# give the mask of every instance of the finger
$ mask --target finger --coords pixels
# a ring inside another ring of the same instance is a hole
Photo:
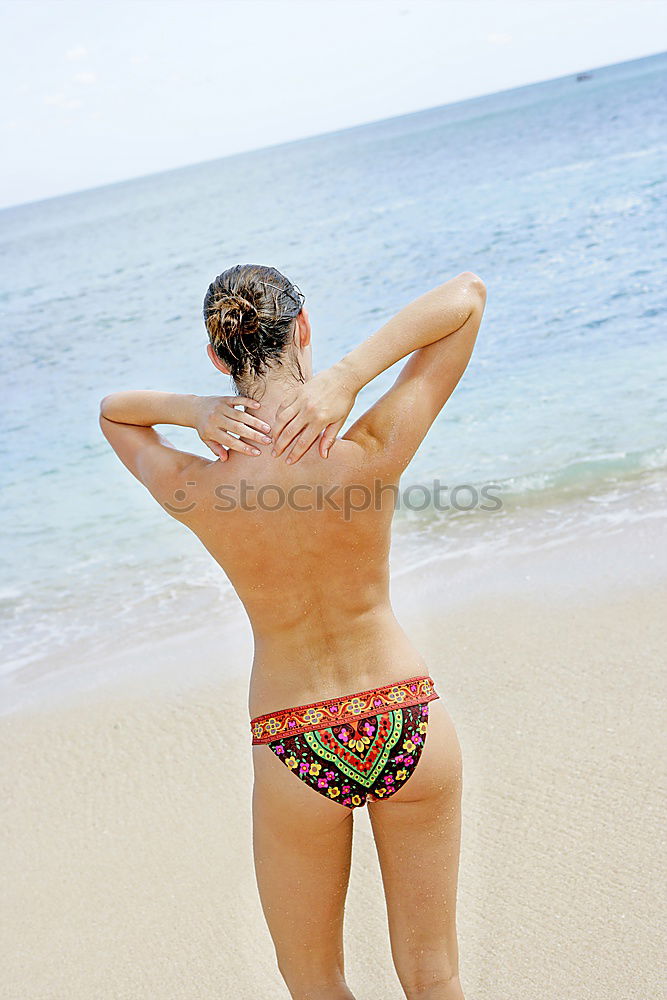
[[[267,433],[271,431],[271,425],[265,421],[251,414],[239,411],[234,411],[233,417],[227,417],[224,419],[230,419],[241,423],[246,426],[251,427],[264,432]]]
[[[260,430],[256,430],[251,426],[239,421],[231,420],[224,420],[224,426],[221,422],[218,427],[223,433],[230,432],[248,439],[266,444],[272,444],[272,438],[267,434]]]
[[[291,405],[283,409],[279,407],[273,424],[272,433],[274,444],[274,449],[280,438],[280,450],[282,451],[286,445],[293,438],[289,437],[283,437],[285,431],[289,423],[296,415],[297,411],[296,406]],[[277,450],[275,454],[280,454]]]
[[[226,449],[220,443],[210,440],[204,440],[204,442],[218,459],[222,461],[226,461],[228,457]]]
[[[204,443],[213,453],[217,457],[219,457],[219,448],[221,447],[218,443],[211,440],[206,439],[202,439]]]
[[[304,429],[305,423],[303,418],[300,414],[296,414],[277,435],[275,427],[273,433],[274,444],[272,453],[278,456],[292,443],[297,435]]]
[[[293,464],[299,460],[318,437],[318,432],[311,427],[306,427],[296,438],[286,458],[286,464]]]
[[[254,408],[257,408],[261,405],[260,402],[249,397],[238,396],[236,397],[226,397],[226,398],[230,405],[234,406],[238,405],[242,405]]]
[[[232,404],[236,401],[234,397],[230,397],[228,404],[218,407],[212,418],[213,422],[226,429],[233,429],[236,433],[236,428],[227,427],[231,423],[240,422],[245,426],[250,426],[262,431],[267,432],[271,430],[271,425],[253,414],[234,409]]]
[[[222,432],[225,436],[225,447],[229,450],[231,450],[246,454],[257,456],[261,454],[260,449],[252,445],[246,443],[240,439]]]
[[[345,421],[340,421],[336,423],[328,425],[325,429],[320,442],[319,449],[320,453],[323,458],[327,458],[330,449],[334,442],[339,431]]]

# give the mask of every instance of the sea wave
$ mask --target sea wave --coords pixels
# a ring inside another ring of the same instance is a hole
[[[444,484],[446,478],[409,482],[403,480],[396,507],[397,520],[410,523],[479,515],[490,515],[536,507],[559,506],[568,501],[589,499],[594,502],[614,490],[630,489],[645,480],[667,480],[667,445],[643,450],[611,453],[574,460],[555,470],[538,469],[510,477],[491,480]]]
[[[667,517],[667,447],[641,451],[609,454],[571,462],[554,471],[520,475],[491,483],[460,484],[460,509],[435,504],[432,494],[426,507],[422,505],[430,484],[401,483],[401,497],[412,489],[416,502],[411,505],[397,505],[392,553],[392,576],[399,577],[436,561],[482,560],[492,552],[516,553],[551,547],[578,537],[619,532],[641,520]],[[17,584],[0,592],[0,609],[6,678],[18,678],[30,665],[66,651],[76,662],[103,655],[112,640],[115,650],[151,635],[161,636],[208,624],[238,621],[238,601],[227,578],[205,553],[188,551],[186,555],[173,553],[158,564],[140,559],[107,565],[102,580],[98,564],[92,560],[88,573],[81,564],[66,587],[64,579],[56,592],[47,583],[24,590]],[[488,487],[499,502],[469,507],[469,499],[475,490],[480,497]]]

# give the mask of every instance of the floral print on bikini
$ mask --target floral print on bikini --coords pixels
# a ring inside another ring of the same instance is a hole
[[[253,743],[267,743],[275,755],[299,778],[316,791],[349,808],[361,807],[369,801],[388,798],[404,785],[417,766],[426,740],[430,701],[438,697],[430,677],[421,677],[315,705],[301,706],[251,720]],[[271,739],[271,728],[293,733]],[[327,724],[331,717],[339,716],[336,725]],[[317,728],[308,725],[307,718],[315,719]]]

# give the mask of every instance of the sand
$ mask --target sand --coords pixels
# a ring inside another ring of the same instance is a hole
[[[459,902],[461,969],[467,1000],[621,1000],[661,997],[660,948],[665,923],[660,901],[659,833],[666,828],[660,731],[667,632],[667,584],[654,569],[618,577],[612,570],[619,548],[599,540],[606,564],[594,547],[570,546],[513,561],[499,586],[455,594],[452,583],[438,605],[415,598],[416,586],[407,587],[401,612],[456,723],[464,754],[463,838]],[[125,662],[123,682],[8,715],[1,720],[3,820],[0,869],[4,904],[0,996],[9,1000],[287,999],[262,916],[252,868],[250,811],[251,763],[247,739],[246,679],[223,684],[209,673],[178,684],[149,680],[129,684]],[[358,999],[403,997],[390,962],[381,884],[367,814],[361,809],[356,814],[353,866],[346,915],[347,978]],[[165,647],[159,653],[166,678],[179,674]],[[412,583],[434,589],[432,568]],[[225,762],[233,746],[248,748],[234,754],[235,772]],[[646,564],[654,542],[644,533]],[[213,644],[210,635],[201,637],[206,657]]]

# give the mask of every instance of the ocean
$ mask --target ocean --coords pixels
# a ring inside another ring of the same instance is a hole
[[[585,82],[571,76],[9,209],[0,212],[3,534],[5,572],[0,593],[0,622],[8,706],[21,699],[57,652],[62,662],[90,663],[116,644],[211,623],[238,625],[240,609],[225,577],[195,537],[163,512],[113,455],[98,427],[99,399],[108,392],[137,387],[221,395],[232,390],[206,359],[201,305],[208,283],[222,270],[238,262],[270,264],[287,274],[303,290],[313,327],[315,368],[326,367],[419,294],[465,269],[480,274],[488,287],[485,317],[469,369],[402,480],[414,499],[397,513],[391,566],[395,576],[438,559],[478,559],[490,549],[552,545],[581,533],[620,533],[631,520],[665,517],[667,378],[667,232],[667,53],[595,70]],[[387,388],[398,365],[362,391],[349,421]],[[210,455],[194,432],[176,427],[167,432],[176,445]],[[439,510],[432,497],[434,482],[456,489],[455,509]],[[491,511],[474,502],[485,486],[500,500]]]

